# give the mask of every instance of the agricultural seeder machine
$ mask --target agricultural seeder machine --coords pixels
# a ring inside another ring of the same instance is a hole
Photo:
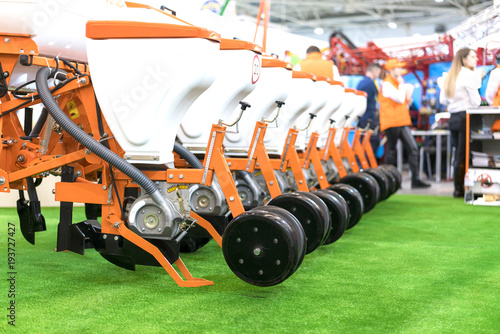
[[[41,10],[29,2],[0,1],[0,128],[2,143],[0,147],[0,192],[20,191],[17,206],[22,234],[33,245],[36,233],[46,229],[36,188],[49,175],[61,176],[55,187],[55,199],[60,202],[60,217],[57,233],[57,251],[70,251],[84,255],[86,248],[95,248],[108,262],[133,271],[136,265],[162,266],[179,286],[193,287],[211,285],[212,281],[193,277],[180,258],[181,252],[194,252],[212,239],[220,245],[228,266],[241,280],[257,286],[271,286],[284,281],[298,269],[305,255],[337,240],[380,201],[386,199],[400,187],[400,175],[390,166],[378,166],[369,143],[370,130],[355,128],[356,121],[366,110],[366,96],[326,77],[292,71],[290,64],[265,54],[260,46],[250,42],[223,38],[216,32],[194,26],[162,9],[153,8],[143,4],[93,0],[71,2],[60,6],[55,17],[37,27],[32,18]],[[73,203],[84,203],[87,219],[81,222],[72,221]]]

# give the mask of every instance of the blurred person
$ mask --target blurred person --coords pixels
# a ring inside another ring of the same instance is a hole
[[[294,66],[293,70],[298,71],[310,73],[320,76],[324,76],[328,77],[332,80],[340,81],[340,75],[337,66],[333,62],[323,59],[320,51],[318,47],[314,46],[310,46],[305,53],[307,53],[306,58],[296,65]]]
[[[440,103],[447,105],[447,109],[450,114],[449,127],[451,134],[452,144],[455,149],[454,168],[454,189],[453,196],[459,198],[464,196],[464,187],[466,144],[466,109],[475,108],[479,106],[481,102],[481,98],[479,92],[481,85],[481,76],[474,71],[478,60],[476,52],[468,48],[463,48],[458,51],[454,57],[449,71],[444,80],[443,88],[440,94]]]
[[[490,106],[500,106],[500,65],[496,65],[498,66],[490,72],[490,74],[487,86],[485,93],[485,98]],[[500,52],[496,56],[496,60],[497,64],[500,64]]]
[[[359,121],[358,127],[363,129],[367,127],[368,123],[370,123],[370,129],[374,130],[379,126],[377,111],[377,105],[378,89],[375,80],[380,77],[382,68],[378,63],[373,63],[369,65],[363,78],[358,84],[356,89],[367,93],[367,106],[366,111]],[[370,139],[370,142],[374,153],[376,153],[380,143],[378,131],[374,131]]]
[[[412,176],[411,188],[425,188],[430,187],[430,184],[423,182],[419,177],[419,153],[417,145],[410,129],[411,121],[408,105],[412,103],[413,85],[404,84],[402,75],[405,62],[400,62],[396,59],[389,59],[384,66],[388,72],[383,82],[379,92],[380,114],[380,128],[385,134],[387,138],[387,142],[386,163],[397,166],[397,153],[396,148],[397,140],[401,139],[404,147],[409,154],[408,160]]]

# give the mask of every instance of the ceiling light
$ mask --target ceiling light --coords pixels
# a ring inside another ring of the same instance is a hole
[[[388,27],[392,29],[396,29],[397,28],[397,24],[394,22],[389,22],[388,25]]]
[[[318,35],[322,35],[324,33],[324,29],[320,27],[318,27],[314,29],[314,33]]]
[[[444,2],[443,1],[443,0],[433,0],[438,3]]]

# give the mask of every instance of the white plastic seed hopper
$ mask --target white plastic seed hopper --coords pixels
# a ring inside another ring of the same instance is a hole
[[[292,64],[281,60],[270,57],[263,57],[262,62],[261,76],[257,87],[251,94],[243,99],[252,106],[246,111],[242,117],[238,133],[226,132],[226,140],[224,144],[227,152],[232,155],[246,155],[253,135],[255,123],[264,119],[268,120],[276,117],[277,109],[276,101],[280,101],[284,102],[287,98],[289,93],[290,84],[292,80]],[[233,113],[232,119],[236,118],[240,111],[237,108]],[[269,128],[276,125],[270,124]]]
[[[343,131],[341,131],[344,127],[346,120],[346,116],[349,116],[354,111],[356,104],[356,90],[349,88],[345,88],[344,100],[342,104],[339,109],[335,112],[331,118],[335,122],[331,125],[340,130],[336,132],[335,139],[335,144],[338,146],[340,143]]]
[[[64,1],[42,0],[0,0],[0,32],[5,34],[28,35],[34,40],[39,50],[39,56],[58,57],[72,61],[87,62],[86,39],[85,32],[87,20],[109,19],[118,18],[124,20],[133,17],[141,17],[155,14],[150,11],[126,8],[124,4],[120,5],[116,2],[97,0],[80,0]],[[10,85],[15,87],[26,82],[34,79],[39,66],[23,66],[22,70],[11,73]],[[22,50],[27,55],[31,55],[30,50]],[[22,66],[18,62],[16,69]]]
[[[367,95],[366,93],[362,91],[356,90],[355,93],[355,99],[354,106],[353,110],[349,116],[350,117],[346,120],[345,127],[350,127],[358,123],[360,117],[362,117],[366,111],[367,103]]]
[[[318,142],[318,147],[324,147],[327,137],[328,130],[331,126],[330,119],[336,111],[340,108],[343,103],[345,94],[344,85],[341,81],[330,81],[331,89],[328,95],[328,99],[325,105],[318,113],[312,124],[312,130],[320,134]]]
[[[212,31],[193,26],[172,16],[165,15],[160,12],[160,23],[110,20],[106,21],[88,21],[87,26],[87,35],[89,39],[87,47],[89,64],[95,91],[103,113],[114,135],[124,151],[124,158],[132,163],[161,164],[173,163],[174,159],[172,152],[176,135],[182,119],[194,100],[200,96],[215,80],[216,68],[208,65],[218,63],[220,36]],[[203,54],[203,62],[199,56]]]
[[[331,89],[330,78],[323,76],[317,76],[312,97],[313,101],[310,107],[301,114],[297,119],[294,125],[302,129],[308,126],[310,120],[311,114],[316,115],[323,109],[326,104],[328,100]],[[313,130],[312,124],[315,124],[316,118],[311,121],[311,125],[306,131],[300,131],[297,137],[296,148],[299,150],[305,149],[307,147],[309,138],[312,130]]]
[[[184,146],[196,153],[204,153],[208,143],[212,125],[221,120],[225,123],[230,123],[234,121],[232,117],[235,108],[240,110],[239,101],[249,102],[244,99],[259,85],[262,59],[262,48],[252,43],[238,40],[222,39],[220,47],[219,60],[216,64],[217,76],[214,84],[192,104],[182,122],[178,135]],[[247,113],[253,111],[253,107],[245,112]]]
[[[313,99],[315,87],[316,76],[312,74],[298,71],[292,71],[292,80],[290,84],[290,88],[289,95],[285,102],[286,103],[282,108],[278,120],[278,127],[268,127],[265,139],[266,148],[267,152],[281,155],[283,151],[284,146],[288,132],[288,130],[294,126],[299,116],[304,112],[309,109],[313,102]]]

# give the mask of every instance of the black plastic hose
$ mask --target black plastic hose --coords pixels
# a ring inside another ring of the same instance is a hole
[[[29,135],[29,137],[38,137],[45,123],[47,118],[48,112],[46,108],[43,108],[39,117],[35,125]]]
[[[63,111],[53,97],[47,83],[50,73],[49,68],[43,67],[36,73],[36,83],[38,93],[44,105],[47,109],[49,113],[62,128],[76,140],[95,154],[128,176],[142,187],[150,195],[158,191],[154,183],[138,169],[98,142],[77,126]]]
[[[173,151],[178,154],[183,159],[187,161],[193,168],[202,169],[203,169],[203,165],[194,154],[180,144],[176,142],[174,144],[174,149]]]

